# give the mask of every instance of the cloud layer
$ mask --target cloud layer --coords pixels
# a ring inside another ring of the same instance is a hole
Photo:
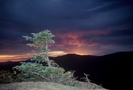
[[[51,50],[56,51],[61,51],[67,53],[78,53],[87,54],[102,55],[119,51],[128,51],[133,50],[133,10],[132,12],[133,7],[133,3],[129,0],[93,0],[75,0],[77,1],[71,0],[1,0],[0,3],[0,54],[22,54],[27,53],[33,48],[30,48],[25,45],[27,42],[21,37],[24,35],[29,35],[34,32],[35,33],[41,31],[45,29],[50,29],[52,33],[56,36],[54,39],[56,43],[50,46]]]

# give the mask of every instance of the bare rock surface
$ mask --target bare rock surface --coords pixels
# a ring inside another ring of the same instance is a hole
[[[88,88],[87,83],[84,83],[80,82],[80,86],[76,87],[64,85],[56,83],[48,82],[20,82],[18,83],[3,84],[0,84],[0,90],[105,90],[107,90],[99,86],[94,85],[90,88],[92,89],[89,89],[89,86]]]

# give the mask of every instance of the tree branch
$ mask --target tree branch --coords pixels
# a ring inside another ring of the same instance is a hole
[[[29,73],[34,74],[40,76],[44,79],[48,81],[52,81],[51,80],[47,78],[42,75],[38,74],[40,73],[29,71]],[[27,72],[28,72],[28,71],[27,70]]]

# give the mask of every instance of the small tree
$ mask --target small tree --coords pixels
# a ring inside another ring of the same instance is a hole
[[[54,43],[54,40],[51,38],[56,37],[49,31],[51,30],[46,30],[42,31],[38,33],[30,33],[34,36],[33,37],[27,36],[22,36],[27,40],[29,40],[33,42],[28,44],[27,45],[31,47],[40,48],[40,53],[39,53],[32,59],[30,59],[36,62],[32,63],[34,62],[20,62],[23,63],[19,66],[15,66],[14,69],[16,69],[20,71],[21,71],[22,75],[24,76],[25,80],[30,81],[45,81],[56,82],[60,83],[74,86],[77,85],[77,81],[76,83],[74,76],[73,78],[73,73],[69,71],[67,72],[65,72],[65,70],[57,65],[54,61],[49,59],[48,53],[49,49],[48,46],[50,43]],[[48,66],[43,66],[45,65],[41,64],[45,62],[47,65]]]
[[[44,30],[44,31],[37,33],[32,33],[33,37],[26,36],[22,36],[27,40],[29,40],[33,42],[33,43],[26,44],[28,45],[28,46],[37,48],[41,48],[40,55],[37,55],[32,59],[35,60],[38,62],[45,62],[43,61],[47,62],[48,66],[51,67],[51,62],[53,62],[49,60],[48,53],[49,49],[48,46],[50,43],[54,43],[54,40],[52,40],[52,36],[53,38],[54,36],[51,32],[50,34],[50,30]]]

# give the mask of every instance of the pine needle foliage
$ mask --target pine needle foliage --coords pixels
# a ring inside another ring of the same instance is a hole
[[[26,44],[31,47],[38,48],[40,48],[40,53],[39,53],[32,58],[31,61],[35,61],[33,62],[21,62],[21,64],[22,65],[13,67],[13,69],[18,70],[20,71],[26,82],[27,81],[40,81],[55,82],[63,84],[72,86],[76,86],[78,84],[75,79],[73,75],[73,72],[67,71],[65,71],[62,67],[58,67],[60,66],[52,60],[49,59],[48,52],[50,51],[48,47],[49,45],[50,44],[55,43],[53,39],[51,38],[56,37],[50,32],[51,31],[47,29],[47,30],[42,31],[37,33],[31,33],[32,35],[32,37],[28,36],[23,36],[25,39],[31,41],[31,43]],[[44,63],[48,64],[46,65],[42,64]]]

